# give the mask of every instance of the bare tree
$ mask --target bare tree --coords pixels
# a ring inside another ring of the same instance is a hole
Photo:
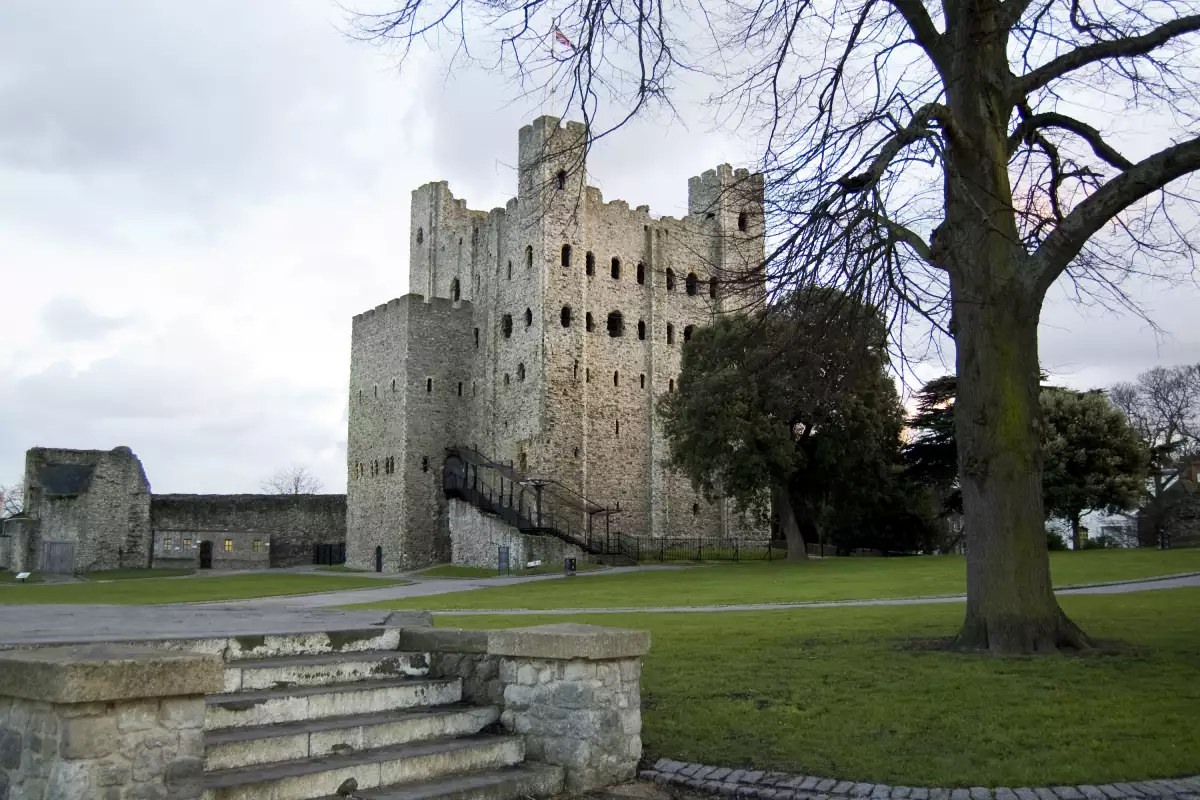
[[[294,465],[280,470],[262,484],[263,493],[285,495],[318,494],[322,489],[324,484],[311,473],[305,465]]]
[[[1065,275],[1078,298],[1132,308],[1120,282],[1131,275],[1169,274],[1190,266],[1196,250],[1176,216],[1190,202],[1185,178],[1200,167],[1197,103],[1200,83],[1194,51],[1200,24],[1198,0],[826,0],[398,0],[394,10],[356,18],[358,35],[407,48],[424,40],[455,41],[455,55],[471,59],[485,52],[516,71],[522,86],[558,84],[562,103],[591,126],[591,140],[609,133],[643,110],[669,106],[684,71],[717,81],[716,107],[728,123],[762,132],[769,246],[765,266],[770,285],[790,290],[804,283],[829,283],[887,310],[895,331],[914,315],[954,337],[960,390],[956,418],[967,541],[967,609],[957,646],[1015,654],[1090,647],[1089,639],[1063,614],[1052,592],[1043,523],[1037,328],[1048,287]],[[1156,152],[1122,153],[1103,129],[1111,115],[1080,110],[1103,103],[1161,123],[1162,145]],[[552,54],[546,43],[557,30],[571,43]]]
[[[1166,543],[1163,537],[1162,503],[1163,493],[1176,477],[1180,461],[1194,455],[1200,446],[1200,364],[1169,367],[1156,367],[1138,375],[1135,382],[1118,384],[1109,389],[1109,395],[1115,405],[1123,411],[1141,440],[1150,452],[1151,466],[1144,512],[1148,514],[1154,527],[1155,540],[1163,547]]]
[[[16,516],[22,513],[24,509],[24,487],[22,483],[14,483],[10,484],[0,484],[0,519]]]

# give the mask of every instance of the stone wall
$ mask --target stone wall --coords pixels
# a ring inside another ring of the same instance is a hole
[[[109,451],[39,448],[27,450],[24,485],[26,492],[25,513],[37,521],[36,536],[40,539],[33,546],[39,561],[46,542],[68,542],[74,545],[74,571],[146,567],[149,562],[152,539],[150,521],[150,485],[140,461],[128,447],[117,447]]]
[[[565,558],[574,557],[582,560],[584,556],[582,549],[551,536],[523,534],[494,515],[485,514],[470,504],[457,499],[450,499],[448,511],[452,553],[452,563],[459,565],[495,569],[499,568],[499,547],[509,547],[509,567],[516,570],[535,560],[548,564],[562,564]]]
[[[213,542],[213,568],[247,568],[299,566],[312,564],[314,544],[337,543],[345,541],[346,495],[202,495],[171,494],[152,496],[151,517],[154,534],[154,560],[159,566],[198,565],[200,542]],[[225,540],[231,541],[232,550],[225,550]]]
[[[579,145],[587,133],[581,125],[543,116],[518,133],[518,196],[492,212],[473,211],[441,181],[413,191],[410,236],[410,294],[355,317],[352,350],[349,435],[348,564],[373,567],[375,547],[382,548],[385,569],[419,566],[445,557],[448,522],[436,479],[446,446],[470,446],[529,475],[549,477],[614,512],[612,531],[641,536],[767,538],[767,529],[719,500],[709,500],[665,464],[668,454],[654,407],[658,398],[675,389],[688,330],[707,324],[730,302],[730,288],[760,264],[764,245],[761,177],[724,166],[689,181],[689,215],[681,219],[651,217],[649,207],[605,200],[599,189],[587,186]],[[762,296],[761,283],[740,294],[733,302],[741,306]],[[608,319],[619,312],[622,324],[610,336]],[[433,477],[413,471],[427,459]],[[377,470],[394,459],[396,471]]]
[[[57,647],[0,653],[0,796],[27,800],[168,798],[186,800],[201,797],[204,751],[205,693],[219,692],[223,684],[222,665],[218,657],[108,645]]]

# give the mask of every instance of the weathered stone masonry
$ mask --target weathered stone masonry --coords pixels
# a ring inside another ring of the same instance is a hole
[[[669,455],[653,407],[658,396],[675,389],[682,345],[691,332],[725,310],[727,286],[757,269],[763,256],[762,179],[726,165],[689,181],[689,215],[683,219],[653,218],[647,205],[631,210],[625,201],[605,202],[599,189],[585,185],[576,147],[586,133],[582,125],[544,116],[520,130],[518,196],[491,212],[470,210],[443,182],[424,185],[412,193],[409,293],[354,318],[349,410],[347,551],[350,565],[373,568],[378,548],[384,570],[412,568],[448,557],[448,509],[440,491],[440,470],[447,446],[473,446],[525,474],[549,477],[615,512],[613,530],[637,536],[766,536],[765,530],[732,513],[727,501],[709,501],[664,463]]]

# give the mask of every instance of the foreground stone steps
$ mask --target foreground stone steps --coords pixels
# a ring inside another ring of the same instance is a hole
[[[497,707],[460,704],[409,712],[384,711],[378,713],[208,731],[205,735],[207,770],[212,771],[361,751],[441,738],[472,735],[498,720],[500,712]]]
[[[266,725],[450,704],[462,701],[461,679],[400,678],[324,685],[248,691],[211,695],[206,698],[205,730]]]
[[[282,688],[293,686],[316,686],[387,678],[425,676],[428,671],[428,656],[423,653],[408,653],[393,651],[364,651],[366,652],[309,654],[256,659],[237,660],[227,663],[225,671],[225,692]]]
[[[462,773],[478,772],[516,765],[524,759],[524,742],[520,737],[478,735],[394,746],[341,755],[316,757],[209,772],[205,774],[203,800],[312,800],[333,795],[348,778],[354,778],[358,787],[357,794],[381,787],[393,787],[403,791],[403,785],[443,778],[462,777]]]
[[[367,800],[512,800],[530,797],[552,797],[562,792],[564,779],[562,767],[527,762],[516,766],[395,785],[372,790],[355,792],[358,796]],[[336,795],[322,800],[339,800]]]

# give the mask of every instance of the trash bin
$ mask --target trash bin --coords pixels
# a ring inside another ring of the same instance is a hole
[[[576,574],[576,558],[572,557],[567,557],[564,561],[564,573],[568,576],[572,576]]]

